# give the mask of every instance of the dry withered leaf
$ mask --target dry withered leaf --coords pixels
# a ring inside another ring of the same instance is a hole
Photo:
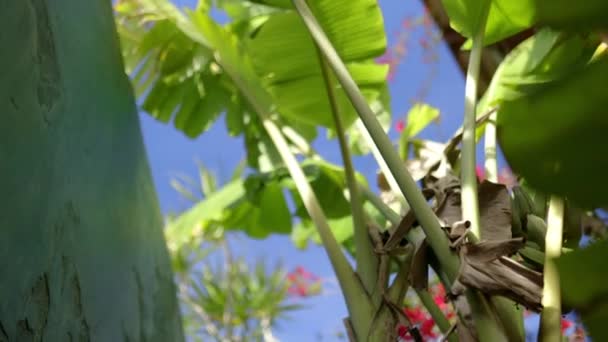
[[[436,203],[436,207],[435,211],[438,217],[442,221],[442,225],[447,227],[457,222],[462,220],[461,207],[461,203],[460,182],[458,178],[451,174],[447,176],[436,180],[429,180],[428,185],[435,193]]]
[[[428,246],[425,238],[417,245],[414,254],[412,258],[411,270],[409,276],[412,287],[418,290],[426,290],[428,287]]]
[[[389,251],[396,247],[400,242],[407,234],[413,226],[413,225],[416,220],[415,216],[412,210],[409,210],[406,215],[405,215],[397,226],[390,230],[390,236],[386,242],[383,247],[385,251]]]
[[[481,240],[505,240],[512,238],[511,224],[512,220],[511,203],[511,199],[506,185],[494,183],[484,180],[478,187],[479,206],[481,230]]]
[[[511,199],[506,185],[485,181],[480,184],[478,191],[482,240],[502,240],[512,238],[511,225],[512,216],[511,209]],[[460,184],[458,179],[452,175],[438,180],[430,186],[437,192],[437,196],[438,206],[436,210],[437,215],[445,226],[451,226],[455,223],[463,220],[462,214]]]
[[[460,249],[461,265],[457,279],[452,289],[453,294],[461,294],[464,290],[465,286],[476,289],[487,295],[502,295],[534,311],[541,311],[541,298],[543,283],[542,274],[532,270],[507,257],[513,254],[524,245],[523,237],[500,241],[486,241],[475,244],[471,243],[463,244]]]
[[[390,228],[388,232],[387,231],[388,236],[385,240],[384,244],[382,248],[382,252],[387,253],[391,253],[399,247],[403,247],[403,243],[406,242],[405,238],[409,232],[412,228],[418,225],[414,212],[410,209],[402,218],[399,224]],[[423,189],[423,194],[427,200],[431,198],[435,193],[429,189]]]

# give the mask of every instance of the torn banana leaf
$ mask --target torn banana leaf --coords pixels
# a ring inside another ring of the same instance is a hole
[[[525,245],[522,238],[516,238],[502,241],[481,242],[476,244],[470,243],[463,244],[460,250],[461,266],[457,280],[451,291],[464,292],[465,286],[476,289],[487,295],[499,295],[509,298],[531,310],[538,311],[542,310],[541,299],[543,284],[543,278],[541,273],[534,271],[507,257],[513,254]]]

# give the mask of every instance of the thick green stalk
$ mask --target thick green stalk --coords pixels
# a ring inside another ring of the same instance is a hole
[[[355,256],[357,272],[368,294],[372,293],[377,283],[378,275],[378,259],[372,248],[368,232],[360,194],[358,182],[357,182],[350,152],[348,145],[344,127],[340,116],[338,103],[337,103],[330,71],[325,60],[317,50],[322,73],[334,123],[344,167],[346,179],[350,197],[351,211],[353,222],[355,249],[356,248]]]
[[[542,300],[543,309],[540,320],[540,326],[539,341],[548,342],[557,342],[562,340],[561,331],[561,306],[559,276],[554,260],[561,255],[564,212],[564,204],[563,199],[556,196],[551,196],[549,206],[547,218],[547,230],[545,244],[544,284]]]
[[[304,0],[293,0],[294,5],[321,51],[324,55],[374,141],[395,178],[402,193],[405,197],[413,210],[425,233],[427,241],[435,253],[444,271],[451,280],[455,279],[459,265],[459,259],[449,250],[449,242],[439,223],[437,218],[409,173],[403,166],[403,162],[394,148],[355,82],[333,46],[325,34]],[[471,307],[478,307],[480,311],[474,313],[479,327],[479,333],[482,340],[489,340],[498,341],[504,337],[493,315],[488,312],[486,303],[481,296],[468,296],[474,302],[481,301],[477,303],[471,303]],[[473,131],[475,124],[475,118],[473,114]],[[475,200],[475,209],[478,204]]]
[[[376,117],[343,63],[304,0],[292,0],[295,6],[314,39],[342,86],[381,153],[395,178],[403,195],[404,195],[422,226],[427,238],[428,243],[435,252],[441,264],[453,280],[456,275],[460,264],[455,254],[449,252],[449,242],[439,223],[437,218],[409,173],[405,168],[402,161]]]
[[[278,127],[269,117],[264,106],[257,102],[255,97],[246,96],[259,115],[265,128],[284,162],[293,180],[307,210],[317,229],[341,287],[357,335],[369,332],[369,317],[373,316],[373,311],[370,299],[367,295],[359,279],[345,257],[328,224],[327,219],[303,171],[295,157],[291,152],[285,139]],[[240,85],[236,82],[242,92],[248,94],[246,85]]]
[[[246,60],[230,41],[230,36],[222,36],[222,28],[217,25],[202,12],[191,12],[199,26],[192,30],[182,31],[206,48],[213,52],[213,57],[231,79],[258,115],[292,178],[307,210],[317,229],[324,247],[342,290],[353,324],[357,330],[367,333],[370,325],[369,319],[374,313],[371,301],[359,279],[347,260],[329,227],[327,219],[303,171],[279,128],[271,118],[276,115],[271,95],[261,86],[259,79]],[[171,19],[178,21],[183,21],[182,14],[176,10],[171,12]]]
[[[427,309],[438,326],[443,333],[447,333],[450,328],[450,325],[448,320],[434,301],[426,291],[420,291],[416,291],[423,305]],[[390,222],[395,225],[399,224],[401,220],[400,215],[393,210],[387,205],[377,196],[366,187],[361,185],[362,192],[366,198],[377,210],[381,212],[384,217]],[[389,289],[389,297],[394,301],[398,292],[396,289],[404,286],[405,278],[403,279],[398,275]],[[411,229],[407,236],[408,241],[413,244],[416,244],[424,238],[421,233],[415,229]],[[452,335],[447,339],[451,342],[457,341],[456,335]],[[405,268],[405,272],[402,267],[399,272],[406,275],[409,271],[409,267]]]
[[[400,203],[404,208],[405,211],[409,210],[409,206],[406,201],[404,197],[401,195],[401,191],[398,184],[396,180],[382,156],[380,151],[375,144],[373,139],[370,135],[368,131],[365,126],[361,120],[357,120],[356,125],[363,139],[366,143],[370,149],[378,165],[388,184],[391,191],[398,196],[398,199]]]
[[[471,222],[471,230],[477,238],[481,238],[481,231],[479,213],[477,190],[477,181],[475,172],[476,164],[476,152],[475,135],[478,83],[481,58],[485,28],[490,6],[490,0],[485,0],[480,2],[481,10],[481,20],[474,37],[467,71],[465,89],[465,105],[463,126],[462,149],[461,172],[462,198],[462,217]]]
[[[463,125],[461,169],[461,181],[462,191],[461,195],[462,211],[462,217],[470,221],[474,240],[482,239],[480,221],[478,201],[477,180],[475,171],[476,165],[476,151],[475,134],[478,85],[481,56],[483,48],[485,29],[490,7],[490,0],[480,2],[480,22],[474,37],[467,70],[465,89],[465,105]],[[478,331],[481,340],[494,340],[505,337],[498,323],[498,317],[492,314],[487,302],[479,293],[469,293],[468,297],[472,308]],[[505,307],[499,298],[490,300],[490,302],[497,302],[500,306]],[[494,143],[494,157],[495,155],[495,141]]]
[[[517,304],[511,300],[504,297],[496,296],[491,296],[490,301],[496,310],[496,314],[504,328],[504,331],[507,336],[509,341],[525,341],[525,330],[523,318],[523,309],[517,307]]]

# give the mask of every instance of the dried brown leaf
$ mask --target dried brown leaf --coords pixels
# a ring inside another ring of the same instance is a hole
[[[498,184],[487,181],[483,181],[479,186],[478,191],[481,232],[481,240],[505,240],[512,238],[511,224],[512,220],[511,199],[507,187],[502,184]]]
[[[496,241],[484,242],[477,244],[468,243],[462,246],[460,251],[461,261],[461,266],[458,277],[458,282],[467,287],[476,289],[487,295],[501,295],[523,305],[529,309],[538,311],[542,308],[541,297],[543,282],[541,274],[532,270],[505,256],[515,253],[520,248],[524,246],[523,238],[517,238],[500,242]],[[455,288],[458,293],[463,290]]]
[[[481,262],[489,262],[497,259],[503,256],[510,256],[516,253],[520,249],[524,247],[525,243],[523,238],[522,237],[499,241],[483,241],[475,244],[469,243],[463,246],[464,251],[469,258],[475,258],[476,261]]]
[[[512,238],[511,225],[512,216],[511,207],[511,199],[506,185],[485,181],[480,184],[478,191],[482,240],[505,240]],[[460,183],[459,179],[452,175],[438,179],[429,181],[429,188],[434,190],[437,204],[435,211],[444,226],[453,226],[455,223],[463,221],[462,213]]]
[[[441,221],[443,226],[447,227],[451,226],[455,223],[462,220],[461,198],[461,194],[459,189],[455,190],[451,190],[446,193],[442,193],[442,195],[438,196],[437,201],[439,202],[436,211],[437,216]]]
[[[423,239],[417,246],[412,259],[412,264],[410,274],[410,280],[412,287],[418,290],[424,290],[428,288],[428,255],[429,251],[426,239]]]
[[[391,229],[389,238],[384,245],[384,250],[389,251],[398,246],[401,241],[405,238],[407,234],[413,226],[413,225],[416,220],[415,215],[411,209],[402,219],[399,224],[393,229]]]

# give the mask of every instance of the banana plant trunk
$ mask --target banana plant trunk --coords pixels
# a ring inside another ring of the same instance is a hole
[[[0,0],[0,194],[0,341],[184,341],[169,258],[162,232],[162,220],[145,153],[132,90],[123,69],[118,41],[109,0]]]

